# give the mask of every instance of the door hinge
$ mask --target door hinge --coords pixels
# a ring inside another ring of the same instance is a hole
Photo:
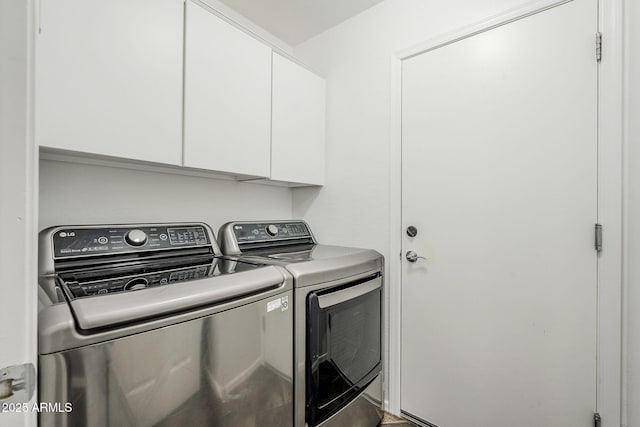
[[[595,413],[594,416],[594,427],[601,427],[601,417],[599,413]]]
[[[596,34],[596,58],[597,62],[601,62],[602,58],[602,33],[598,32]]]
[[[603,240],[602,231],[602,225],[600,224],[595,224],[595,248],[597,252],[601,252],[602,250],[602,238]]]

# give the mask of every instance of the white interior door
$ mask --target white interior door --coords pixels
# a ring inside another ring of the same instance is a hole
[[[404,229],[414,225],[419,233],[413,238],[403,233],[401,410],[440,427],[591,426],[596,405],[596,283],[597,254],[594,248],[594,225],[597,220],[597,64],[595,58],[597,0],[575,0],[402,61],[402,219]],[[426,258],[411,263],[404,258],[408,250]]]

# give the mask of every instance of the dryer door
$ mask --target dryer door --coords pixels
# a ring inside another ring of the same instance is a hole
[[[382,277],[375,276],[335,288],[310,293],[307,298],[306,421],[309,426],[316,426],[334,414],[351,401],[379,374],[381,367],[381,293]]]

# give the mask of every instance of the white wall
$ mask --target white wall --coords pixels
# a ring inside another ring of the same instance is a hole
[[[159,173],[47,160],[40,160],[40,208],[39,223],[40,229],[50,226],[110,223],[202,221],[210,225],[216,233],[220,225],[230,220],[290,219],[292,210],[290,189],[218,179]]]
[[[627,332],[626,339],[627,355],[626,353],[627,369],[626,375],[627,383],[627,397],[626,401],[627,415],[627,426],[634,427],[640,426],[640,220],[640,161],[640,4],[635,0],[629,0],[625,2],[627,47],[626,70],[627,81],[626,94],[626,105],[627,155],[625,160],[627,177],[626,190],[628,197],[625,214],[628,228],[624,236],[627,242],[627,251],[625,255],[626,276],[625,299]]]
[[[34,148],[32,128],[33,48],[31,35],[33,2],[21,0],[2,0],[0,4],[0,253],[0,269],[2,276],[0,283],[0,368],[27,363],[37,366],[36,347],[36,294],[37,288],[36,263],[36,221],[35,216],[37,183],[33,178],[36,172],[36,154]],[[14,413],[0,413],[0,425],[9,427],[36,425],[36,413]]]

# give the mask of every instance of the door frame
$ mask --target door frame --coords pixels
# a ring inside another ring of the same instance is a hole
[[[597,209],[598,223],[603,224],[603,250],[598,256],[596,380],[596,405],[605,427],[617,427],[626,418],[622,404],[623,386],[622,372],[623,276],[623,232],[627,225],[623,221],[624,194],[623,189],[623,19],[623,0],[599,0],[598,13],[598,31],[603,34],[603,58],[598,67],[598,204]],[[389,213],[390,246],[389,251],[388,291],[389,295],[387,311],[389,337],[386,352],[385,408],[398,416],[401,412],[401,341],[402,243],[402,167],[401,163],[402,121],[402,61],[429,51],[569,2],[574,0],[536,0],[487,19],[441,35],[412,47],[393,53],[390,62],[390,117],[389,168],[390,172]],[[594,33],[594,62],[595,58],[595,37]]]
[[[1,304],[3,311],[0,315],[0,340],[2,348],[0,352],[0,369],[27,364],[38,367],[37,346],[38,278],[37,272],[38,249],[38,150],[34,141],[34,80],[36,19],[37,4],[35,0],[12,0],[3,2],[0,8],[0,24],[4,38],[0,37],[0,60],[7,64],[0,72],[0,96],[2,103],[0,120],[0,168],[7,167],[3,171],[5,181],[0,186],[6,204],[0,212],[0,228],[3,234],[0,244],[3,253],[8,255],[0,264],[4,273],[0,291],[6,302]],[[0,413],[3,425],[36,427],[37,422],[37,412],[25,410]],[[37,377],[36,386],[29,402],[24,402],[30,409],[37,401]]]

